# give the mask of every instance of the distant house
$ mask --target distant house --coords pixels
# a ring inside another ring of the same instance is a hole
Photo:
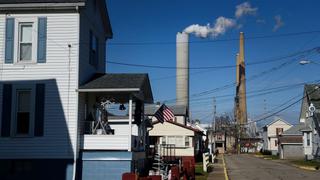
[[[299,124],[293,126],[278,136],[279,146],[278,145],[279,151],[279,155],[281,159],[302,159],[304,158],[303,145],[303,139],[302,132],[301,130],[305,128],[304,124]]]
[[[153,99],[148,74],[105,74],[106,68],[106,41],[112,37],[112,31],[108,15],[106,2],[101,0],[0,0],[0,131],[0,179],[30,179],[34,180],[53,179],[65,180],[78,179],[120,179],[123,173],[132,171],[142,173],[144,169],[147,147],[147,134],[148,122],[144,118],[143,103],[153,103]],[[122,110],[123,116],[119,117],[110,112],[108,106],[112,106]],[[133,113],[133,106],[137,107]]]
[[[212,131],[208,131],[207,134],[209,143],[213,143],[212,148],[212,149],[217,150],[218,150],[219,153],[225,153],[226,149],[226,132],[221,130],[219,130],[214,132]]]
[[[320,158],[320,126],[319,128],[320,120],[320,84],[307,84],[309,85],[305,85],[304,90],[303,99],[301,107],[300,116],[300,123],[304,123],[304,128],[301,130],[303,134],[303,145],[304,155],[309,159]]]
[[[267,150],[272,152],[272,154],[276,155],[278,152],[278,144],[279,144],[278,140],[278,136],[282,134],[285,131],[292,127],[293,126],[284,120],[278,117],[276,117],[272,122],[268,124],[263,127],[263,150]]]
[[[151,152],[152,158],[156,154],[173,159],[191,159],[194,163],[196,157],[201,155],[201,151],[203,147],[203,143],[202,138],[203,132],[198,129],[187,125],[188,114],[186,107],[180,105],[172,106],[168,106],[173,112],[175,116],[175,121],[167,121],[161,124],[153,115],[160,106],[154,105],[149,105],[145,107],[145,111],[146,115],[152,118],[153,128],[149,132]]]

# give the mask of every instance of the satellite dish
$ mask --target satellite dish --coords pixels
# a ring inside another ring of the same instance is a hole
[[[316,109],[314,105],[313,104],[312,102],[309,107],[310,114],[311,112],[313,114],[314,113]]]

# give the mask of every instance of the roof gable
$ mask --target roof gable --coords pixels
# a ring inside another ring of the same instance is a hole
[[[170,121],[166,121],[163,123],[169,123],[176,126],[189,130],[200,133],[201,133],[203,132],[198,129],[193,128],[189,126],[184,125],[176,122]],[[154,124],[158,124],[161,122],[157,121],[155,122],[152,123]]]
[[[291,124],[284,120],[278,117],[276,117],[273,121],[266,125],[266,127],[268,127],[274,124],[279,121],[283,122],[288,125],[291,126],[293,126]]]
[[[82,13],[81,8],[86,6],[90,3],[93,3],[93,0],[39,0],[0,0],[0,11],[6,13],[16,11],[32,11],[33,14],[36,10],[40,11],[57,10],[73,10],[74,12],[78,12]],[[105,34],[106,39],[107,38],[112,38],[113,34],[111,26],[106,3],[104,0],[96,0],[96,5],[98,8],[100,12],[101,18],[103,22]]]

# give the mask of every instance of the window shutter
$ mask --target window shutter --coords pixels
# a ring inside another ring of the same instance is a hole
[[[44,63],[46,62],[46,58],[47,42],[47,18],[45,17],[39,17],[38,20],[38,40],[37,57],[37,62],[40,63]]]
[[[10,64],[13,63],[14,49],[14,30],[15,22],[14,18],[7,18],[6,21],[6,26],[5,43],[5,62],[6,64]]]
[[[43,136],[44,132],[44,115],[45,97],[45,84],[37,84],[36,87],[36,91],[35,108],[35,122],[34,135],[37,136]]]
[[[10,84],[5,84],[3,85],[2,108],[2,117],[1,136],[4,137],[9,137],[10,135],[11,118],[12,96],[12,85]]]

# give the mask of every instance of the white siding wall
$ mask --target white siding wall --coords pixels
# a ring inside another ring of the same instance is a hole
[[[304,154],[307,155],[312,155],[312,147],[313,143],[312,143],[313,141],[311,133],[313,132],[309,132],[310,144],[308,147],[307,142],[307,135],[308,135],[305,131],[303,134],[303,142]]]
[[[275,122],[269,126],[268,127],[267,133],[269,138],[270,138],[270,141],[268,141],[268,150],[277,151],[278,151],[278,146],[275,145],[275,141],[277,140],[276,129],[279,128],[283,128],[283,132],[287,130],[291,127],[293,126],[291,125],[290,125],[280,120],[279,120]]]
[[[4,53],[5,15],[0,15],[0,69],[0,81],[31,80],[37,80],[52,79],[56,80],[57,87],[53,84],[46,84],[45,105],[44,136],[31,138],[0,138],[0,158],[73,158],[73,151],[72,147],[74,147],[77,123],[78,94],[76,91],[78,83],[78,70],[79,38],[79,14],[75,13],[51,14],[21,14],[17,15],[13,14],[11,16],[27,17],[47,16],[47,62],[43,64],[29,64],[24,66],[12,64],[4,64]],[[70,72],[68,67],[69,59],[68,44],[72,44],[70,58]],[[2,89],[0,89],[0,96],[2,96]]]
[[[79,75],[79,83],[82,84],[88,81],[92,76],[94,74],[98,72],[101,73],[105,73],[106,65],[106,55],[105,34],[104,29],[99,9],[98,7],[94,7],[93,1],[87,1],[86,5],[87,4],[86,8],[81,11],[80,16],[81,21],[80,22],[80,57],[79,72],[81,72]],[[99,61],[98,70],[93,66],[89,64],[90,41],[90,30],[98,37],[99,41],[99,57],[100,57]]]

